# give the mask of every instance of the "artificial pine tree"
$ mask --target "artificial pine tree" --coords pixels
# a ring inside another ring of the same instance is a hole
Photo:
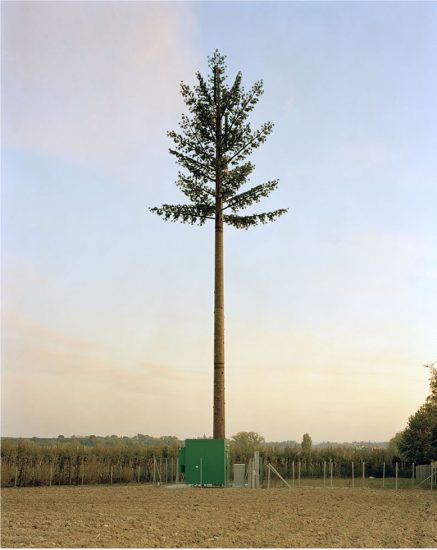
[[[252,226],[273,221],[289,209],[279,209],[275,211],[243,215],[238,212],[266,197],[278,186],[278,180],[272,180],[244,191],[240,190],[248,181],[255,166],[246,158],[267,139],[273,128],[272,122],[265,123],[257,130],[253,130],[247,120],[263,92],[263,81],[256,82],[249,91],[245,91],[241,83],[242,75],[239,71],[232,86],[226,85],[225,58],[216,50],[208,60],[212,75],[206,80],[197,72],[197,84],[193,89],[181,82],[181,93],[190,115],[182,115],[180,126],[181,134],[174,131],[167,132],[175,144],[175,149],[169,149],[185,172],[178,172],[177,185],[192,203],[176,205],[165,204],[149,209],[166,220],[202,225],[209,219],[215,221],[215,288],[214,311],[214,413],[213,438],[225,439],[224,360],[224,312],[223,227],[224,223],[238,228],[247,229]]]

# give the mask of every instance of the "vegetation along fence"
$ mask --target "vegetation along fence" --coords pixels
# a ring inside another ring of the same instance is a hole
[[[130,439],[125,442],[116,437],[83,443],[79,440],[60,441],[43,444],[29,440],[3,440],[1,451],[1,486],[36,486],[127,483],[174,483],[177,478],[177,455],[180,442],[176,440],[148,444]],[[268,449],[260,452],[260,483],[267,487],[267,466],[269,462],[291,486],[354,487],[410,488],[419,486],[423,488],[437,488],[437,463],[431,476],[431,465],[416,465],[400,461],[385,450],[377,449],[334,449],[316,451],[305,456],[293,449]],[[231,446],[231,463],[248,463],[253,453],[243,454]],[[271,476],[271,487],[283,485],[279,477]]]
[[[437,489],[437,462],[431,464],[418,466],[404,462],[396,461],[392,463],[382,463],[381,468],[370,469],[364,461],[360,462],[340,463],[334,461],[314,462],[306,462],[292,460],[290,464],[264,460],[262,465],[261,476],[264,481],[263,486],[273,487],[285,484],[292,487],[302,487],[306,486],[321,487],[351,487],[390,488],[398,489],[405,488],[424,488]],[[275,477],[270,475],[272,471],[278,475]],[[270,463],[274,468],[269,468]]]
[[[172,482],[176,481],[177,465],[177,445],[156,448],[140,445],[129,447],[89,447],[62,443],[55,445],[39,445],[27,441],[16,443],[3,441],[1,452],[1,486],[75,485],[84,484],[144,482]]]

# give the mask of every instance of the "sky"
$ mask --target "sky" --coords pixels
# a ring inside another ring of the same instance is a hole
[[[166,223],[146,208],[185,200],[174,184],[178,168],[168,150],[171,144],[166,132],[177,127],[185,107],[179,92],[180,80],[193,85],[197,69],[207,74],[207,58],[217,47],[226,57],[229,82],[241,69],[245,88],[263,78],[265,92],[252,115],[253,127],[271,119],[276,125],[270,138],[253,155],[252,185],[279,178],[279,188],[263,203],[264,211],[288,206],[289,212],[275,223],[247,230],[225,229],[226,435],[255,430],[270,441],[298,440],[308,432],[314,441],[386,441],[402,430],[429,393],[427,364],[437,359],[437,4],[431,2],[1,2],[2,353],[1,431],[3,436],[112,435],[175,435],[181,438],[212,435],[213,350],[213,225],[198,227]]]

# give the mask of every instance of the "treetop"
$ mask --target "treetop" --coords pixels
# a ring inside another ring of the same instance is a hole
[[[267,138],[273,128],[273,122],[267,121],[257,129],[252,129],[248,118],[263,93],[263,82],[259,79],[247,92],[242,85],[242,72],[238,72],[232,84],[227,84],[225,57],[216,49],[207,61],[212,74],[206,79],[197,71],[197,83],[193,88],[181,81],[181,94],[189,112],[181,116],[179,131],[169,131],[168,135],[175,145],[169,150],[183,170],[179,172],[176,184],[189,200],[190,204],[172,205],[167,204],[149,209],[167,220],[202,225],[209,219],[215,219],[219,214],[223,222],[238,228],[246,229],[251,226],[272,221],[286,213],[288,209],[279,209],[274,211],[241,215],[240,211],[257,203],[279,186],[277,178],[243,191],[242,187],[247,184],[255,166],[247,159]]]

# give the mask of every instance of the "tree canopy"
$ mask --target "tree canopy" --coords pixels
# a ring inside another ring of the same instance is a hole
[[[311,452],[312,446],[312,439],[308,433],[304,433],[302,441],[301,446],[303,453],[308,454]]]
[[[287,212],[287,209],[241,215],[240,211],[257,203],[277,188],[279,180],[275,179],[254,186],[242,192],[242,187],[247,183],[255,167],[248,159],[249,155],[265,141],[273,128],[273,122],[266,122],[254,130],[247,119],[263,93],[263,83],[260,79],[247,91],[242,84],[242,73],[238,72],[232,84],[227,84],[225,58],[217,50],[208,59],[211,75],[205,79],[200,72],[196,72],[197,84],[193,87],[181,82],[181,93],[189,114],[182,114],[179,131],[169,131],[168,136],[174,141],[174,147],[169,150],[184,171],[179,172],[176,184],[189,200],[188,204],[173,205],[167,204],[149,209],[166,220],[202,225],[209,219],[215,219],[217,214],[216,208],[219,197],[224,223],[239,228],[247,229],[251,226],[272,221]],[[219,176],[220,186],[215,185]]]
[[[242,431],[234,435],[231,440],[232,451],[237,455],[248,458],[253,455],[254,451],[261,451],[265,449],[265,439],[260,435],[256,432],[246,432]]]
[[[430,369],[430,394],[427,398],[425,403],[409,418],[407,426],[401,435],[397,443],[400,453],[404,459],[417,464],[424,464],[437,459],[437,369],[434,364],[426,366]]]

